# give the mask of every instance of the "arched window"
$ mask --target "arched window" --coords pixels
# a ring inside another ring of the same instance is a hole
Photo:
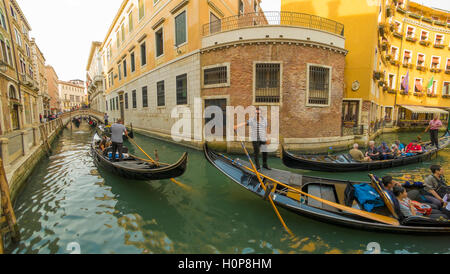
[[[10,86],[9,91],[9,98],[12,99],[17,99],[17,96],[16,91],[14,87],[15,86]]]

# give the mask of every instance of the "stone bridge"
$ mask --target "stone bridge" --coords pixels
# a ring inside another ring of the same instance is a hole
[[[73,118],[74,117],[80,116],[84,117],[88,116],[97,120],[97,121],[104,122],[104,113],[95,110],[89,109],[82,109],[80,110],[79,110],[71,112],[68,115],[67,113],[63,114],[65,116],[69,115]]]

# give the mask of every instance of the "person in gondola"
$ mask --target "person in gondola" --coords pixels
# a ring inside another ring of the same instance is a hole
[[[262,151],[263,163],[263,168],[268,169],[266,170],[271,170],[268,165],[268,152],[265,151],[266,147],[264,146],[270,145],[270,141],[267,139],[268,131],[268,123],[266,119],[261,115],[261,111],[259,107],[256,110],[256,116],[252,118],[245,123],[238,125],[234,127],[235,130],[246,125],[250,127],[250,137],[253,145],[254,151],[254,156],[256,168],[260,171],[261,169],[259,158],[260,151]]]
[[[360,150],[359,149],[359,145],[356,143],[355,143],[352,150],[351,149],[349,153],[354,160],[360,162],[370,162],[371,160],[371,158],[369,157],[365,157],[362,151]]]
[[[444,200],[445,196],[450,193],[450,188],[447,184],[444,176],[444,172],[443,168],[439,165],[432,165],[430,168],[432,174],[426,177],[424,184],[424,198],[440,210],[442,209],[446,214],[450,216],[450,212],[446,211],[445,208],[447,204]]]
[[[381,156],[381,154],[375,146],[375,142],[374,141],[370,141],[369,143],[369,147],[367,152],[366,153],[366,157],[369,157],[374,161],[380,160]]]
[[[394,159],[397,159],[402,157],[403,156],[402,152],[395,143],[391,147],[392,154]]]
[[[406,148],[406,156],[413,156],[418,154],[423,153],[423,149],[421,145],[417,143],[419,142],[415,140],[413,140]]]
[[[439,148],[439,130],[443,125],[442,121],[439,119],[439,115],[437,113],[434,117],[434,119],[430,121],[429,126],[426,128],[425,133],[429,131],[430,135],[431,143],[432,147],[434,145],[438,150]]]
[[[387,143],[383,142],[381,146],[378,149],[381,155],[381,159],[384,160],[389,160],[394,158],[394,157],[391,150],[388,146]]]
[[[123,124],[123,122],[120,118],[118,121],[111,126],[111,131],[112,151],[112,161],[115,162],[116,160],[116,152],[118,152],[119,156],[119,160],[120,162],[123,158],[123,135],[128,136],[128,133],[126,128]]]
[[[106,136],[103,136],[101,141],[99,145],[99,149],[103,152],[105,152],[105,151],[109,146],[109,142],[111,142],[107,139],[110,139]]]

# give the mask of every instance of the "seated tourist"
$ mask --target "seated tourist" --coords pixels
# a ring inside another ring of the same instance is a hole
[[[396,186],[393,188],[393,192],[397,199],[400,205],[400,210],[402,214],[405,218],[416,216],[421,216],[428,217],[434,219],[442,219],[440,218],[449,219],[446,215],[441,212],[433,210],[430,215],[426,216],[425,216],[419,212],[417,210],[409,198],[407,192],[405,188],[401,186]]]
[[[402,157],[402,155],[403,155],[401,151],[396,144],[393,144],[391,147],[392,155],[394,159],[396,159]]]
[[[349,152],[351,156],[355,161],[362,162],[367,162],[371,161],[370,157],[365,157],[362,151],[359,150],[359,145],[356,143],[355,143],[352,150]]]
[[[378,149],[379,153],[380,152],[382,161],[383,160],[387,160],[395,158],[394,157],[391,150],[385,142],[383,142],[381,146]]]
[[[445,201],[444,202],[444,197],[450,192],[450,188],[447,184],[444,175],[444,171],[442,167],[438,165],[432,165],[430,168],[432,174],[425,178],[424,185],[424,189],[425,193],[423,193],[424,198],[429,202],[439,209],[444,209],[447,205]]]
[[[380,160],[381,156],[381,154],[377,149],[375,146],[375,142],[374,141],[370,141],[369,143],[369,147],[367,152],[366,153],[366,157],[370,157],[372,161],[373,160],[376,161],[376,160]]]
[[[106,150],[108,141],[106,136],[103,136],[101,141],[99,145],[99,149],[103,152]]]
[[[405,153],[405,145],[403,144],[398,140],[394,142],[394,143],[402,153]]]
[[[415,140],[414,139],[406,148],[406,156],[413,156],[418,154],[423,153],[423,150],[421,145]]]

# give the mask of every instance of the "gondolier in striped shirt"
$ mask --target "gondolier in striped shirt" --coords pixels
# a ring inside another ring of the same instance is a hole
[[[268,165],[268,154],[266,146],[270,144],[270,142],[267,137],[268,133],[268,123],[266,119],[261,115],[261,110],[258,108],[256,108],[256,116],[252,118],[245,123],[235,126],[235,130],[241,127],[246,125],[250,127],[250,139],[252,142],[254,150],[254,156],[256,168],[261,171],[261,168],[259,159],[259,155],[262,151],[263,163],[263,168],[268,169],[266,170],[271,170]]]

